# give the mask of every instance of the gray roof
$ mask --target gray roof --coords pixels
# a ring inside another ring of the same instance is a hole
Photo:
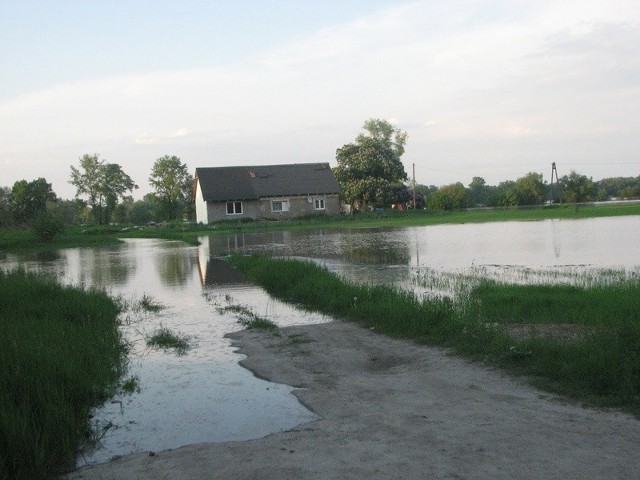
[[[340,193],[340,188],[330,168],[328,163],[310,163],[306,164],[269,165],[257,166],[211,167],[196,168],[195,176],[200,184],[204,201],[210,201],[256,200],[262,197],[335,194]]]

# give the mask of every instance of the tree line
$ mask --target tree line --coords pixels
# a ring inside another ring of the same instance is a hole
[[[116,223],[145,224],[154,221],[166,221],[194,217],[192,197],[193,179],[186,166],[178,157],[165,155],[154,162],[148,181],[154,191],[144,196],[143,200],[134,201],[132,194],[139,187],[119,164],[107,162],[97,154],[85,154],[80,158],[78,166],[71,166],[70,183],[77,189],[74,200],[59,199],[49,183],[41,177],[31,181],[19,180],[11,187],[0,187],[0,228],[17,228],[32,227],[43,240],[54,236],[61,231],[65,224],[103,224]]]
[[[366,133],[359,134],[354,142],[337,149],[335,175],[342,188],[343,201],[356,210],[372,208],[386,208],[393,206],[400,208],[428,208],[442,210],[454,210],[475,207],[505,207],[535,205],[542,205],[546,203],[574,203],[609,200],[613,198],[628,199],[640,199],[640,177],[616,177],[596,181],[573,170],[552,184],[545,181],[542,173],[531,172],[515,180],[505,181],[496,186],[487,185],[484,178],[476,176],[466,188],[460,181],[439,187],[432,185],[416,185],[414,189],[404,169],[401,159],[408,136],[385,120],[371,119],[364,123],[363,128]]]
[[[640,177],[621,177],[607,178],[597,181],[572,169],[569,174],[558,178],[557,183],[550,184],[543,179],[543,174],[531,172],[515,180],[503,181],[496,186],[487,185],[483,177],[474,177],[467,187],[459,182],[439,187],[422,185],[417,185],[416,190],[421,193],[427,206],[434,209],[451,210],[475,207],[504,207],[538,205],[553,203],[578,203],[619,199],[640,199]]]
[[[337,165],[333,171],[341,187],[342,201],[354,210],[374,208],[428,208],[442,210],[454,210],[475,207],[502,207],[597,201],[640,198],[640,177],[614,177],[596,181],[573,170],[551,185],[545,181],[542,173],[531,172],[515,180],[504,181],[496,186],[487,185],[484,178],[477,176],[466,186],[459,182],[438,187],[419,184],[413,188],[401,161],[408,135],[385,120],[369,119],[363,125],[364,133],[358,134],[354,142],[344,145],[336,150]],[[144,196],[143,200],[134,201],[132,194],[139,187],[119,164],[107,162],[97,154],[85,154],[79,160],[79,166],[71,166],[69,183],[77,188],[74,200],[59,199],[46,179],[41,177],[31,181],[19,180],[11,187],[0,187],[0,228],[17,228],[32,227],[43,240],[54,237],[67,224],[98,224],[121,223],[138,225],[173,220],[194,220],[193,177],[179,157],[166,155],[155,160],[148,180],[153,192]]]

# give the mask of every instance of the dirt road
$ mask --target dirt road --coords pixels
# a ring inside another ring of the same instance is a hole
[[[323,419],[253,441],[192,445],[166,452],[136,454],[74,472],[67,478],[91,480],[134,479],[397,479],[640,479],[640,422],[627,414],[585,409],[536,390],[493,369],[448,355],[446,351],[388,338],[354,325],[337,321],[328,324],[280,329],[279,336],[263,331],[241,331],[230,336],[247,358],[242,363],[260,377],[298,387],[296,396]]]

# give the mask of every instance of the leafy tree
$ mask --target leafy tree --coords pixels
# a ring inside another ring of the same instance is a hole
[[[595,188],[597,192],[596,196],[597,200],[607,200],[613,198],[631,198],[640,196],[640,176],[636,178],[632,177],[620,177],[606,178],[599,181],[595,182]]]
[[[429,199],[429,207],[434,209],[443,210],[457,210],[469,207],[469,193],[461,182],[456,183],[440,187]]]
[[[82,223],[86,215],[87,206],[84,201],[78,199],[68,200],[59,200],[56,203],[55,208],[55,212],[63,222],[65,224],[70,225]]]
[[[592,200],[595,191],[592,179],[578,173],[574,170],[571,170],[570,174],[562,177],[559,181],[561,188],[563,202],[570,203],[578,203]]]
[[[417,208],[424,208],[428,203],[429,197],[439,189],[434,185],[429,186],[421,184],[416,184],[415,190],[417,194],[421,194],[423,199],[422,202],[422,207]]]
[[[516,196],[518,200],[518,205],[538,205],[543,204],[546,198],[547,188],[543,180],[543,175],[540,173],[531,172],[517,179],[514,186],[513,192]]]
[[[126,193],[138,188],[131,178],[126,174],[118,164],[110,163],[100,160],[98,154],[91,155],[85,154],[80,159],[80,169],[71,166],[71,178],[70,183],[77,188],[76,198],[86,197],[96,223],[103,224],[109,223],[113,212],[119,201],[126,197]]]
[[[468,185],[469,191],[470,203],[473,205],[486,205],[488,198],[488,191],[485,179],[477,176],[472,178],[472,182]]]
[[[496,206],[507,207],[513,207],[518,205],[519,201],[517,196],[513,189],[501,192],[497,198],[497,202]]]
[[[338,164],[334,171],[336,178],[341,186],[343,199],[348,203],[357,208],[363,208],[371,204],[388,204],[392,195],[391,191],[393,185],[406,180],[407,176],[400,158],[404,152],[407,134],[394,127],[388,121],[377,119],[370,119],[364,123],[363,128],[368,133],[357,135],[355,143],[346,144],[335,152]]]
[[[45,178],[39,178],[30,182],[23,180],[16,181],[11,192],[11,207],[16,224],[26,224],[31,222],[39,212],[46,211],[48,202],[52,202],[56,201],[56,196],[52,189],[51,184],[46,182]]]
[[[13,225],[13,218],[11,204],[11,190],[7,187],[0,187],[0,228],[6,228]]]
[[[154,197],[159,206],[159,214],[162,219],[169,220],[180,218],[185,209],[190,205],[193,185],[193,178],[188,171],[187,165],[182,163],[178,157],[165,155],[165,156],[157,159],[154,164],[149,179],[149,183],[155,190]]]
[[[133,202],[128,212],[128,219],[130,223],[137,225],[147,224],[156,219],[156,204],[148,200],[145,195],[145,199]]]

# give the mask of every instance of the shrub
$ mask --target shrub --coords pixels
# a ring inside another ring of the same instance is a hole
[[[32,229],[38,240],[45,243],[52,243],[58,235],[59,236],[64,230],[64,225],[61,219],[57,215],[44,211],[40,211],[34,218],[32,222]]]

